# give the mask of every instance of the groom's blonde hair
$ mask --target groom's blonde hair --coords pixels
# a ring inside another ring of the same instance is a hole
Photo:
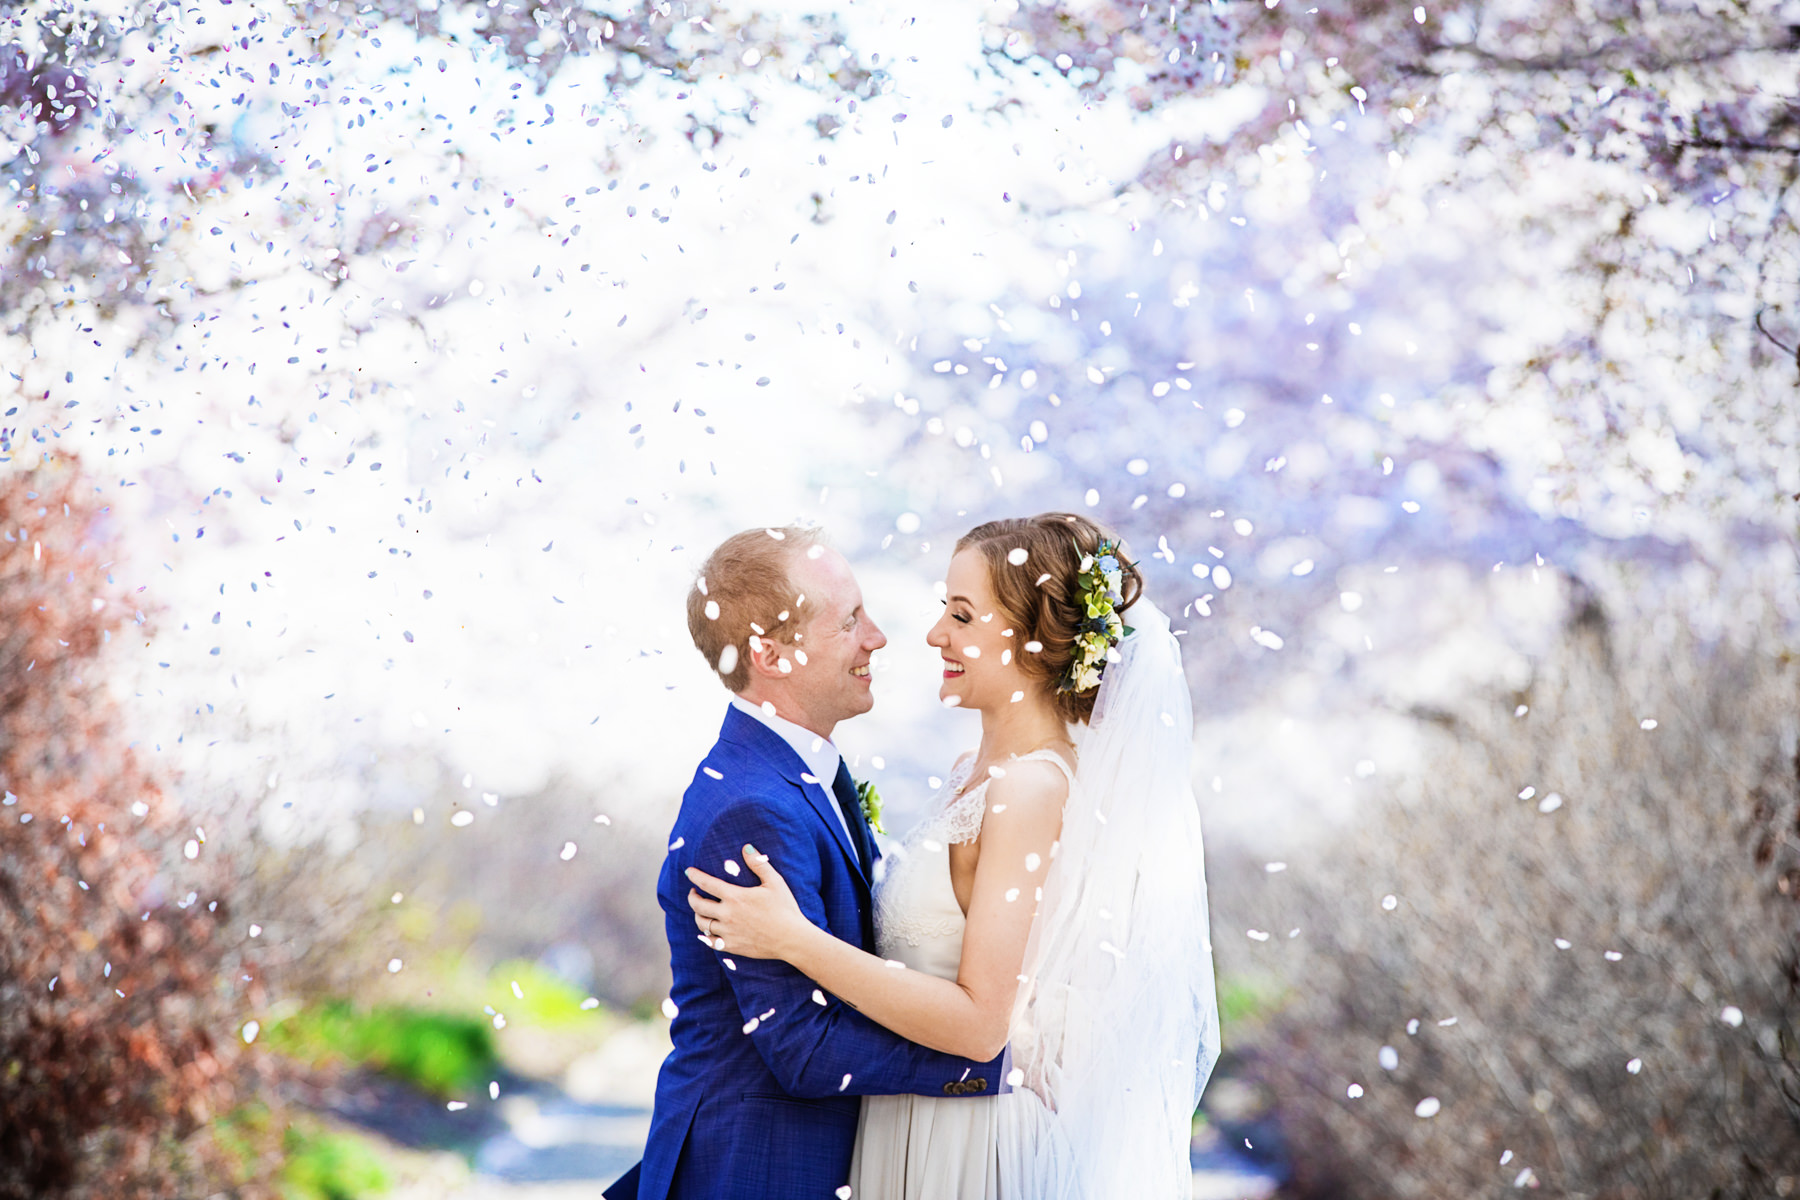
[[[807,605],[791,584],[790,569],[796,557],[824,544],[822,531],[811,526],[748,529],[726,539],[707,558],[687,596],[687,620],[693,642],[730,692],[741,692],[749,681],[748,654],[750,637],[762,636],[788,642],[794,630],[804,627]]]

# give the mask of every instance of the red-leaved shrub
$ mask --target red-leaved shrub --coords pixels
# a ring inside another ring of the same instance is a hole
[[[109,507],[75,466],[52,462],[0,479],[0,786],[6,791],[0,813],[0,1197],[169,1196],[181,1167],[180,1140],[231,1100],[234,1057],[228,973],[235,961],[220,936],[225,904],[199,864],[184,861],[179,816],[144,757],[132,751],[102,677],[110,655],[144,630],[127,590],[108,581]]]

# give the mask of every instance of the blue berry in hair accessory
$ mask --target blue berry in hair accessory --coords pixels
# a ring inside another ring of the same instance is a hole
[[[1112,649],[1129,630],[1117,615],[1117,608],[1122,602],[1122,569],[1116,540],[1102,540],[1095,556],[1083,555],[1079,565],[1076,601],[1084,610],[1087,620],[1075,640],[1074,655],[1067,673],[1059,686],[1060,691],[1082,694],[1098,686]]]

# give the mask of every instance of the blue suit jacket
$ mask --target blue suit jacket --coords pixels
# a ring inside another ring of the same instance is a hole
[[[611,1200],[830,1200],[847,1181],[862,1094],[982,1095],[999,1091],[1000,1057],[984,1064],[922,1048],[877,1025],[784,963],[716,952],[700,938],[687,898],[689,865],[723,877],[746,843],[769,855],[809,919],[845,941],[874,951],[870,884],[824,792],[803,782],[804,765],[789,745],[765,725],[733,708],[684,796],[657,889],[672,955],[673,1047],[659,1074],[651,1129],[642,1163],[604,1193]],[[755,884],[754,876],[741,862],[737,883]],[[854,807],[845,818],[864,820]]]

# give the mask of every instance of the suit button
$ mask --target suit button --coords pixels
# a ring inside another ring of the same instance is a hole
[[[948,1096],[955,1096],[963,1094],[963,1086],[961,1082],[957,1081],[952,1081],[947,1083],[943,1087],[943,1092]]]
[[[978,1078],[968,1081],[967,1088],[970,1092],[980,1093],[986,1090],[987,1082],[986,1078]]]

